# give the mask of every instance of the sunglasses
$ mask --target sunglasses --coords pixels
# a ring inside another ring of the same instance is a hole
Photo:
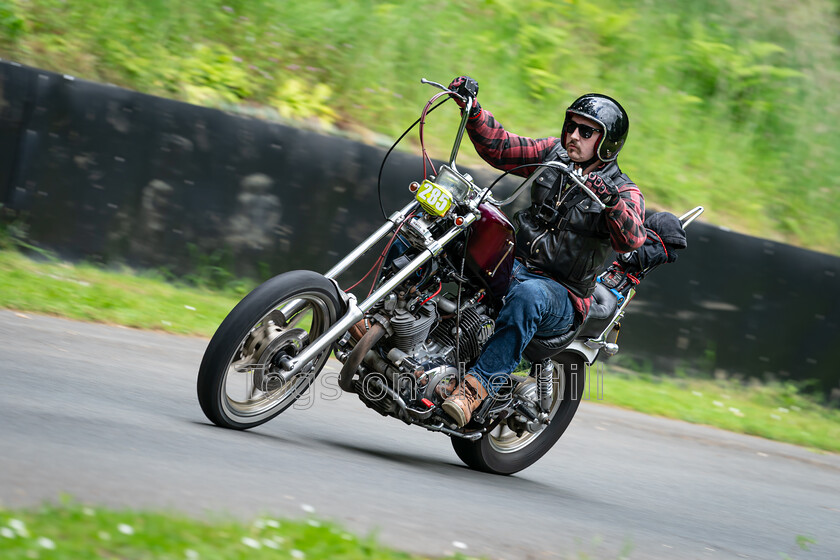
[[[565,124],[564,129],[565,133],[572,135],[577,128],[580,132],[580,136],[584,139],[590,139],[594,133],[599,133],[602,131],[597,128],[593,128],[586,125],[570,120]]]

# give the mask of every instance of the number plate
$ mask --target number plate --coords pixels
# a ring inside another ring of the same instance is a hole
[[[435,184],[426,179],[420,186],[415,196],[422,206],[428,213],[443,217],[450,209],[452,202],[452,194],[445,188]]]

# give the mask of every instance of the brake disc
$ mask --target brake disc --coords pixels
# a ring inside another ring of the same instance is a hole
[[[306,330],[299,328],[285,330],[268,321],[266,325],[254,331],[248,338],[243,346],[242,353],[243,357],[236,366],[237,371],[252,373],[253,388],[265,392],[271,392],[283,386],[283,378],[279,373],[276,363],[278,358],[285,356],[293,357],[299,354],[309,341],[309,335]]]

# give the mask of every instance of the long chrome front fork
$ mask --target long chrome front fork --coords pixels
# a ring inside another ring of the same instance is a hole
[[[447,231],[440,239],[431,241],[424,250],[405,267],[383,284],[358,306],[355,297],[348,294],[347,312],[331,327],[300,354],[282,364],[286,371],[283,375],[285,382],[294,377],[304,365],[308,363],[337,340],[352,326],[364,317],[365,312],[390,293],[430,259],[438,255],[446,245],[458,236],[467,227],[477,219],[477,215],[471,212],[464,216],[463,222]],[[328,272],[327,277],[333,278],[348,267],[401,221],[389,219],[390,227],[386,230],[382,227],[367,240]],[[293,314],[288,309],[300,304],[294,300],[282,309],[284,316],[289,317]],[[410,213],[416,203],[415,201],[401,211],[403,218]]]
[[[413,201],[389,217],[386,222],[358,246],[335,265],[324,275],[326,278],[334,280],[360,258],[364,255],[377,243],[396,228],[418,205],[417,201]],[[302,309],[305,304],[304,300],[296,299],[283,306],[280,310],[284,317],[289,318],[293,316]],[[354,301],[352,294],[349,301]]]
[[[328,271],[324,276],[329,279],[335,279],[346,270],[377,243],[392,231],[415,209],[420,205],[417,201],[413,201],[402,209],[396,212],[389,217],[387,222]]]

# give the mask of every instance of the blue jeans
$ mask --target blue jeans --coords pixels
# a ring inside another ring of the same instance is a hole
[[[531,273],[517,260],[514,265],[511,283],[505,296],[503,305],[495,324],[495,331],[486,344],[482,353],[469,372],[476,375],[485,387],[489,389],[499,385],[519,364],[523,351],[534,335],[538,333],[542,336],[556,336],[569,331],[574,323],[574,308],[567,289],[552,279]]]

